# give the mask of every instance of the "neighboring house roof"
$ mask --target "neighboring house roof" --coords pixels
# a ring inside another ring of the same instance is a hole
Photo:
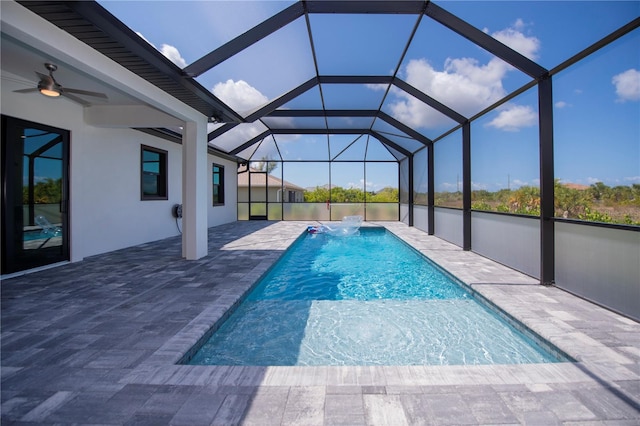
[[[277,188],[285,187],[285,189],[292,190],[304,191],[304,188],[301,187],[287,181],[278,178],[272,175],[266,175],[263,173],[261,173],[257,170],[252,169],[253,172],[259,172],[252,174],[251,178],[252,182],[252,186],[265,186],[265,176],[267,176],[267,187],[272,188],[274,187]],[[249,185],[249,172],[238,174],[238,188],[242,187],[247,188]]]
[[[590,188],[590,186],[586,185],[579,184],[573,183],[562,183],[562,187],[563,186],[570,189],[581,190],[586,190]]]

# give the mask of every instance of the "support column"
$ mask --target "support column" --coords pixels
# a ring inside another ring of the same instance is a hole
[[[186,122],[184,129],[182,141],[182,195],[183,211],[182,256],[188,260],[196,260],[208,255],[208,237],[207,233],[208,225],[207,203],[208,197],[207,191],[209,178],[208,172],[207,149],[207,127],[206,120],[203,116],[203,120],[196,122]]]
[[[554,218],[555,214],[554,199],[554,152],[553,129],[553,103],[552,80],[551,76],[547,76],[539,81],[538,86],[539,110],[539,138],[540,185],[540,282],[544,285],[552,285],[555,281],[555,251]]]
[[[471,235],[471,134],[470,122],[467,121],[462,127],[462,145],[463,143],[462,156],[463,168],[462,173],[463,219],[463,250],[470,251],[472,246]]]
[[[414,226],[414,156],[412,153],[408,158],[408,221],[408,225],[412,227]]]
[[[435,172],[434,168],[435,164],[434,155],[434,142],[428,145],[427,171],[428,175],[427,189],[428,221],[427,227],[428,235],[434,235],[435,231]]]

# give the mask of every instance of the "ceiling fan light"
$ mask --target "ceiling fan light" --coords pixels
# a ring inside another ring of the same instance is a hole
[[[40,82],[38,85],[38,88],[41,94],[42,94],[49,97],[57,97],[61,94],[57,87],[55,87],[55,84],[48,84],[44,82]]]
[[[40,91],[40,93],[46,96],[51,97],[56,97],[60,96],[60,92],[51,89],[41,88]]]

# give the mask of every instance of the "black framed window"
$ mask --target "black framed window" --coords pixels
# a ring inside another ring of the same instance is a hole
[[[219,165],[213,164],[212,173],[212,201],[213,205],[224,205],[224,167]]]
[[[141,200],[166,200],[168,197],[167,182],[167,151],[142,145],[141,150]]]

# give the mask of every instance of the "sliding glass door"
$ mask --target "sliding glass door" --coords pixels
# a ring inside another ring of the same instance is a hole
[[[69,131],[50,127],[14,118],[2,116],[2,274],[7,274],[62,261],[69,260],[68,227],[68,171]]]

